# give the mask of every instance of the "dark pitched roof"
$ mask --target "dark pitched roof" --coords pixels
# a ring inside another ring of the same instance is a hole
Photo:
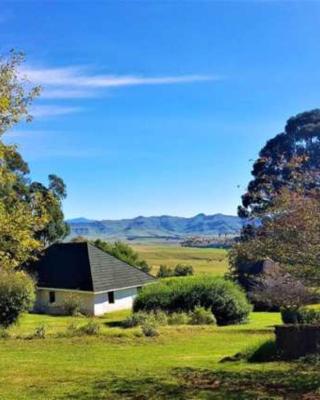
[[[40,287],[56,288],[99,292],[130,287],[139,286],[149,283],[155,280],[152,276],[138,269],[127,264],[97,248],[89,243],[84,242],[82,243],[63,243],[55,244],[47,248],[39,259],[32,265],[32,269],[36,272],[38,285]]]

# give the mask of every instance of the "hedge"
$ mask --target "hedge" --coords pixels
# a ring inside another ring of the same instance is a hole
[[[282,320],[284,324],[305,324],[320,325],[320,310],[309,308],[302,308],[298,310],[281,310],[281,314]]]
[[[246,321],[252,308],[248,301],[244,292],[240,287],[231,281],[222,278],[218,278],[207,276],[190,276],[192,277],[172,278],[164,279],[154,284],[144,287],[139,293],[134,302],[134,311],[138,311],[142,310],[147,311],[162,310],[169,313],[176,312],[189,312],[200,306],[211,310],[217,321],[218,325],[223,325],[240,323]]]

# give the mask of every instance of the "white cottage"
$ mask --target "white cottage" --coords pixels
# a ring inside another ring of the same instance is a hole
[[[138,289],[147,284],[152,283],[155,279],[150,275],[138,269],[127,264],[97,248],[89,243],[63,243],[55,244],[47,248],[42,256],[33,266],[37,277],[37,294],[35,306],[35,311],[51,314],[62,313],[66,303],[71,298],[79,302],[82,312],[91,315],[101,315],[111,311],[131,308]]]

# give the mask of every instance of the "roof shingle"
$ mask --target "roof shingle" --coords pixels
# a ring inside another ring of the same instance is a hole
[[[152,276],[116,258],[88,243],[63,243],[55,244],[47,248],[44,253],[32,267],[36,270],[39,287],[55,288],[96,292],[139,286],[149,283],[155,280]]]

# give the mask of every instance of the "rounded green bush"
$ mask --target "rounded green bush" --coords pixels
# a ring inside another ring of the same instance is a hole
[[[35,286],[31,277],[24,272],[20,271],[16,272],[0,271],[0,326],[6,328],[17,321],[21,313],[29,310],[33,304],[35,297]]]
[[[232,282],[224,279],[207,276],[193,276],[189,277],[164,279],[154,284],[144,287],[136,298],[134,304],[134,311],[145,311],[162,310],[169,313],[178,312],[189,312],[200,306],[211,310],[219,325],[224,325],[244,322],[247,318],[251,310],[251,306],[248,301],[244,292],[239,286]]]

